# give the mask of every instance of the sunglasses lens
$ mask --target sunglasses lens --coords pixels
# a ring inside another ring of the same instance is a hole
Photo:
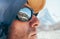
[[[24,8],[20,9],[20,10],[17,15],[18,19],[24,22],[29,20],[31,17],[31,10],[28,8]]]

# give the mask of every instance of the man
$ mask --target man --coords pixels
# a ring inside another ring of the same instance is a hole
[[[9,29],[8,39],[36,39],[36,28],[39,24],[39,22],[36,16],[37,16],[37,15],[40,9],[41,10],[42,9],[45,3],[45,0],[28,0],[26,4],[23,6],[22,7],[17,14],[16,18],[12,23]]]

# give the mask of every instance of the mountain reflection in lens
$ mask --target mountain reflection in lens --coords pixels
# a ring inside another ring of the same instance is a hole
[[[27,14],[20,12],[18,14],[18,18],[22,21],[28,21],[29,17]]]
[[[28,8],[24,8],[20,10],[17,15],[19,19],[20,20],[24,22],[29,20],[31,16],[31,12]]]

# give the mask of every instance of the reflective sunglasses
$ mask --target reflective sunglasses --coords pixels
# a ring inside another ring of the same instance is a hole
[[[30,8],[26,6],[25,6],[21,8],[17,14],[16,19],[21,20],[19,21],[25,22],[31,20],[33,15],[37,16],[37,14],[34,14],[34,13],[33,9]]]

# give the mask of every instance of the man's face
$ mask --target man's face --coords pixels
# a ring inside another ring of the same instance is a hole
[[[36,29],[39,23],[39,22],[36,16],[34,14],[31,19],[31,20],[24,22],[21,21],[16,19],[12,22],[9,32],[9,34],[8,38],[11,39],[36,39]]]
[[[36,39],[36,27],[37,27],[39,23],[38,19],[34,16],[33,16],[31,20],[28,22],[22,22],[18,20],[14,20],[12,23],[11,28],[10,26],[10,31],[9,36],[10,34],[9,39]]]

